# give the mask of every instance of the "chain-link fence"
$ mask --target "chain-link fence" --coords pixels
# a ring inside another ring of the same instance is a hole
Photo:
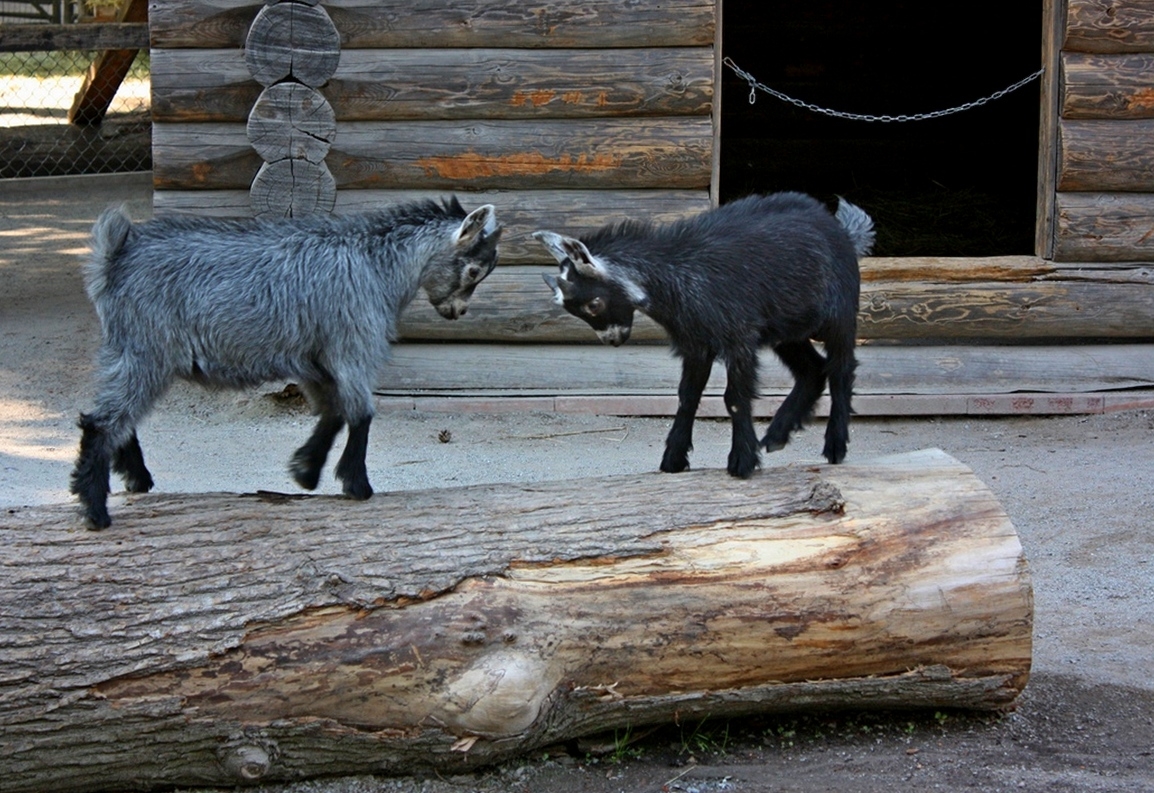
[[[147,51],[142,50],[137,55],[126,77],[119,85],[106,114],[99,124],[81,125],[69,123],[69,114],[85,81],[87,72],[100,53],[86,51],[0,52],[0,178],[84,174],[147,170],[151,168],[151,146],[149,60]],[[7,18],[0,18],[1,27]]]

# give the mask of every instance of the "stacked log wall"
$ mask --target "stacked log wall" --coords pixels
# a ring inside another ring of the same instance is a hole
[[[1067,0],[1064,33],[1059,57],[1060,81],[1058,100],[1056,185],[1053,257],[1058,262],[1154,262],[1154,0]]]
[[[280,111],[252,70],[254,27],[268,7],[245,0],[187,0],[151,6],[156,210],[240,217],[299,205],[274,190],[292,186],[293,169],[255,200],[271,155],[258,144],[269,140],[317,165],[332,180],[331,210],[340,213],[455,192],[465,204],[494,203],[505,226],[499,269],[485,282],[464,319],[448,324],[418,299],[402,317],[402,347],[381,383],[381,393],[518,396],[603,394],[598,410],[674,393],[678,366],[667,357],[662,329],[640,317],[622,377],[623,352],[601,348],[586,325],[552,304],[540,276],[556,266],[529,232],[542,227],[577,234],[628,216],[670,221],[711,207],[717,172],[717,34],[721,25],[720,0],[627,5],[605,0],[502,6],[499,12],[480,0],[336,0],[305,5],[332,22],[340,52],[331,74],[310,90],[321,116]],[[857,391],[868,397],[938,395],[938,408],[951,413],[947,394],[969,403],[1036,387],[1060,395],[1149,387],[1145,341],[1154,337],[1154,151],[1147,143],[1154,131],[1154,0],[1052,0],[1046,132],[1038,257],[864,259],[859,335],[864,344],[887,348],[863,351]],[[762,393],[781,396],[791,383],[767,353]],[[1042,360],[1056,376],[1040,386],[1027,375]],[[561,382],[572,371],[594,373],[579,384]],[[462,363],[485,368],[462,382]],[[707,394],[721,393],[720,371]],[[903,374],[928,373],[923,384]]]

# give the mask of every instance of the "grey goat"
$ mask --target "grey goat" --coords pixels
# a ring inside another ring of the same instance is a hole
[[[80,416],[81,448],[70,482],[92,529],[111,525],[107,509],[110,469],[122,475],[129,492],[147,492],[153,485],[135,432],[138,424],[177,377],[209,386],[245,387],[276,379],[297,380],[320,418],[310,438],[291,458],[290,473],[301,487],[314,489],[337,433],[348,424],[347,444],[335,470],[347,495],[362,500],[373,495],[364,462],[373,410],[372,387],[394,338],[399,314],[422,288],[441,316],[452,320],[464,314],[474,289],[495,267],[501,230],[491,204],[467,213],[454,197],[441,203],[420,201],[355,215],[269,220],[233,220],[166,216],[134,225],[122,209],[108,209],[93,226],[91,257],[84,271],[87,292],[101,321],[102,343],[97,356],[95,409]]]

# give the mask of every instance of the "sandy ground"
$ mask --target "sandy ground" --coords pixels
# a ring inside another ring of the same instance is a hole
[[[937,446],[971,467],[998,495],[1021,536],[1033,577],[1037,607],[1033,676],[1016,712],[999,718],[961,714],[828,714],[671,728],[605,756],[592,743],[566,747],[503,768],[454,779],[344,779],[260,788],[281,793],[504,791],[876,791],[906,789],[1154,791],[1154,412],[1051,418],[858,419],[852,427],[852,459]],[[150,181],[147,174],[0,182],[0,507],[68,501],[67,480],[77,443],[76,414],[89,406],[91,359],[98,342],[97,322],[83,292],[78,266],[91,222],[105,205],[124,201],[137,219],[150,215]],[[378,491],[655,470],[667,428],[666,420],[544,414],[458,415],[382,413],[374,424],[368,458],[370,477]],[[211,393],[186,385],[176,386],[141,429],[141,442],[160,491],[294,490],[284,465],[313,422],[298,405],[273,398],[283,383],[250,392]],[[722,467],[728,450],[728,425],[700,421],[692,460],[696,467]],[[819,459],[821,432],[812,428],[763,464]],[[322,483],[322,492],[340,492],[330,473]]]

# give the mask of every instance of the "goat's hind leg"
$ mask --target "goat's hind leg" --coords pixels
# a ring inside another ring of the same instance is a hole
[[[77,462],[71,475],[70,492],[79,497],[88,525],[94,529],[104,529],[112,524],[107,508],[107,498],[109,493],[110,461],[108,433],[102,422],[90,414],[81,414],[78,425],[82,431]]]
[[[132,492],[146,492],[153,485],[151,475],[145,466],[135,428],[139,419],[145,415],[171,382],[171,375],[154,364],[163,357],[154,352],[140,357],[128,356],[115,347],[105,345],[99,353],[96,409],[91,414],[81,414],[79,424],[82,434],[77,462],[71,476],[70,492],[78,496],[90,528],[101,529],[112,525],[107,509],[111,470],[124,474],[126,486]]]
[[[290,462],[289,471],[294,480],[304,489],[313,490],[318,486],[321,473],[336,436],[344,426],[345,422],[338,411],[335,389],[331,383],[310,383],[306,382],[301,385],[315,412],[319,413],[320,417],[309,439],[294,454]]]
[[[802,428],[810,418],[817,402],[826,386],[826,361],[807,339],[800,342],[785,342],[774,347],[775,352],[790,371],[795,380],[794,386],[775,414],[765,435],[761,441],[761,446],[769,452],[780,450],[786,446],[793,431]]]
[[[852,338],[848,344],[827,343],[827,368],[830,390],[831,408],[826,430],[823,454],[829,462],[834,464],[842,462],[846,456],[849,437],[848,429],[850,420],[852,392],[856,363]]]
[[[665,449],[660,468],[661,472],[672,473],[681,472],[689,468],[688,454],[692,449],[692,429],[702,394],[710,376],[713,360],[711,355],[697,357],[684,355],[682,362],[682,375],[679,387],[679,403],[673,424],[667,436]]]
[[[145,464],[142,452],[136,432],[134,430],[128,441],[115,450],[112,459],[112,471],[122,475],[127,491],[135,493],[145,493],[150,491],[154,485],[153,479]]]

